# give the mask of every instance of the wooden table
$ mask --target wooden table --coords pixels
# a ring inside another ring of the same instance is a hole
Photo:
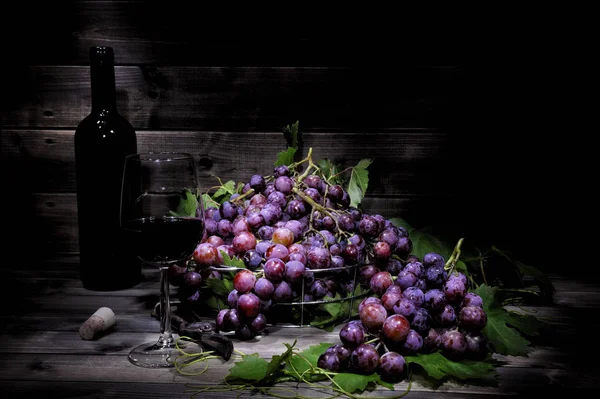
[[[158,274],[152,270],[144,271],[145,280],[135,288],[111,293],[94,292],[83,289],[77,277],[76,265],[57,262],[24,271],[14,268],[4,283],[0,338],[0,398],[17,397],[33,393],[40,397],[97,398],[112,397],[191,398],[186,384],[219,384],[237,359],[211,361],[209,368],[202,376],[187,377],[179,374],[173,369],[141,369],[129,363],[126,353],[141,342],[157,339],[160,324],[150,313],[158,298]],[[553,306],[527,307],[521,311],[532,312],[549,323],[543,334],[542,344],[534,348],[529,357],[497,357],[508,363],[498,369],[499,386],[484,386],[447,382],[435,389],[414,381],[408,398],[473,398],[563,392],[582,397],[593,394],[600,385],[598,354],[600,292],[597,285],[572,282],[553,275],[556,292]],[[280,327],[270,328],[270,334],[251,341],[235,341],[235,348],[248,354],[257,352],[266,359],[285,350],[284,343],[292,343],[295,339],[300,350],[320,342],[338,342],[337,329],[330,333],[311,327],[294,328]],[[117,321],[112,331],[96,340],[87,341],[80,338],[78,331],[81,324],[101,306],[108,306],[116,313]],[[405,381],[397,384],[394,392],[382,389],[370,394],[390,396],[403,392],[409,384]],[[239,392],[226,392],[218,394],[205,394],[201,397],[235,397]],[[307,396],[319,395],[301,386]],[[586,328],[579,337],[577,331]]]

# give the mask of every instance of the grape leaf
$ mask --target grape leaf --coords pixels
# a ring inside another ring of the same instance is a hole
[[[499,287],[491,287],[485,284],[481,284],[475,291],[482,299],[485,312],[487,316],[487,323],[482,332],[488,339],[493,346],[495,351],[500,354],[518,356],[525,356],[531,351],[530,342],[526,339],[515,329],[510,327],[510,325],[515,326],[517,325],[526,326],[522,321],[523,316],[509,312],[498,304],[496,300],[496,294]]]
[[[256,353],[255,354],[243,355],[241,360],[237,362],[230,368],[229,373],[226,377],[227,381],[239,379],[246,381],[256,382],[260,381],[266,377],[269,364],[266,360],[262,358]]]
[[[344,391],[350,393],[356,393],[354,392],[362,393],[367,387],[371,383],[378,383],[380,379],[379,375],[375,373],[369,375],[365,375],[350,373],[338,373],[333,377],[334,382]]]
[[[238,258],[237,256],[231,257],[230,257],[226,251],[220,250],[223,260],[222,265],[225,266],[235,267],[242,268],[246,268],[246,267],[242,259]]]
[[[217,190],[212,196],[213,200],[220,204],[229,199],[231,195],[236,193],[236,186],[234,181],[230,180],[220,186]]]
[[[176,210],[174,211],[171,210],[170,213],[172,216],[189,217],[195,217],[198,204],[198,198],[190,191],[186,189],[182,194]]]
[[[291,165],[294,161],[294,157],[296,153],[297,149],[296,148],[288,147],[286,151],[281,151],[277,154],[277,158],[275,162],[274,161],[274,166],[287,165],[285,166]]]
[[[288,147],[285,151],[280,151],[277,155],[276,161],[274,162],[274,166],[284,165],[288,166],[294,163],[294,157],[298,149],[298,129],[299,121],[297,121],[291,125],[287,125],[284,130],[284,135],[288,143]]]
[[[211,289],[213,294],[222,296],[227,297],[233,288],[233,284],[231,280],[216,278],[208,278],[204,280],[206,286]]]
[[[335,345],[332,343],[321,343],[316,345],[311,346],[307,349],[299,353],[298,356],[291,356],[286,362],[286,371],[292,374],[298,381],[305,380],[315,381],[327,378],[324,376],[319,374],[315,375],[309,373],[309,371],[316,367],[319,356],[329,347]]]
[[[225,377],[226,381],[233,381],[240,380],[253,383],[258,386],[274,385],[278,379],[283,377],[282,364],[287,363],[294,353],[293,349],[296,343],[296,341],[291,345],[284,343],[287,349],[282,355],[273,355],[269,362],[259,356],[257,353],[249,355],[243,355],[241,361],[235,363],[229,371],[229,374]]]
[[[365,196],[369,181],[367,168],[372,163],[372,159],[362,159],[355,167],[351,168],[351,174],[347,190],[351,200],[350,205],[352,207],[358,207]]]
[[[415,356],[405,356],[406,363],[415,363],[422,367],[429,376],[437,380],[451,376],[460,380],[473,379],[489,379],[495,375],[495,369],[499,362],[493,361],[489,358],[485,361],[462,360],[459,362],[453,361],[445,357],[439,352],[425,354],[419,354]]]

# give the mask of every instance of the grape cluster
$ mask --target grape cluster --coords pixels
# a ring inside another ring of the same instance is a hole
[[[487,316],[483,308],[482,298],[474,292],[468,292],[469,284],[465,274],[456,271],[449,273],[445,270],[444,258],[436,253],[427,253],[422,260],[411,254],[400,268],[394,280],[387,271],[378,271],[370,280],[375,295],[364,298],[359,305],[359,319],[348,322],[339,331],[340,344],[331,345],[318,359],[318,366],[333,371],[350,371],[368,374],[378,371],[381,376],[389,381],[398,381],[404,378],[406,370],[405,356],[438,351],[451,360],[478,359],[484,358],[488,351],[487,340],[482,331],[487,323]]]
[[[223,254],[243,260],[246,269],[237,270],[233,280],[233,289],[227,297],[228,308],[220,310],[216,318],[217,328],[224,332],[233,332],[242,339],[252,338],[265,328],[267,315],[276,303],[319,302],[328,297],[350,298],[358,284],[381,294],[381,270],[390,279],[398,274],[402,265],[400,259],[405,259],[412,251],[412,243],[405,228],[394,225],[391,221],[378,214],[370,215],[351,205],[349,193],[339,184],[328,180],[311,161],[310,166],[301,173],[298,168],[283,165],[275,167],[272,175],[265,176],[256,174],[243,184],[243,188],[219,204],[214,204],[205,209],[206,236],[194,251],[192,265],[173,265],[170,270],[171,283],[177,286],[180,299],[193,302],[199,298],[201,285],[208,278],[223,278],[220,267],[223,263]]]

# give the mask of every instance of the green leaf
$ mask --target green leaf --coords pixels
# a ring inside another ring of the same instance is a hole
[[[351,201],[350,206],[355,207],[359,206],[366,193],[367,188],[369,180],[367,168],[372,163],[372,159],[362,159],[355,167],[351,168],[351,174],[350,179],[348,185],[348,192]]]
[[[170,211],[171,216],[188,217],[196,217],[196,210],[198,206],[198,199],[195,194],[190,191],[186,189],[182,194],[179,202],[177,207],[175,211]]]
[[[356,393],[354,392],[362,393],[367,387],[371,383],[375,383],[379,382],[380,378],[378,374],[374,373],[369,375],[365,375],[350,373],[338,373],[333,378],[334,382],[344,391],[350,393]]]
[[[218,207],[219,205],[219,203],[213,199],[210,195],[205,193],[206,194],[202,194],[203,205],[205,210],[211,207]]]
[[[497,363],[490,361],[492,360],[484,361],[462,360],[458,362],[448,359],[439,352],[425,354],[421,354],[414,356],[405,356],[406,363],[415,363],[422,367],[429,376],[437,380],[449,377],[453,377],[461,380],[474,379],[488,379],[494,376]]]
[[[288,142],[288,146],[297,149],[298,147],[298,139],[299,125],[299,121],[296,121],[295,123],[291,125],[287,125],[284,129],[284,136]]]
[[[216,192],[212,195],[212,199],[219,204],[221,204],[230,198],[234,194],[236,193],[236,183],[232,180],[220,185]]]
[[[291,345],[284,343],[287,349],[284,353],[280,355],[276,355],[272,356],[271,360],[268,364],[265,374],[264,378],[260,380],[261,385],[268,385],[272,384],[279,378],[283,375],[282,369],[282,365],[286,363],[292,357],[293,353],[293,349],[296,343],[296,341]]]
[[[494,348],[495,352],[505,355],[524,356],[531,351],[530,342],[526,339],[516,330],[508,325],[528,325],[522,321],[523,316],[514,313],[510,313],[497,303],[496,296],[499,287],[492,287],[482,284],[475,291],[482,299],[485,312],[487,316],[487,323],[482,332],[488,339]]]
[[[309,371],[317,367],[317,362],[319,357],[326,349],[335,344],[331,343],[322,343],[311,346],[305,350],[294,356],[291,356],[286,362],[286,371],[291,374],[299,381],[306,379],[313,381],[324,379],[325,377],[321,375],[312,375]]]
[[[264,359],[260,357],[257,353],[249,355],[243,355],[241,360],[235,363],[231,368],[228,375],[226,376],[226,380],[233,380],[240,379],[244,381],[257,382],[263,380],[267,375],[267,371],[269,367],[269,363]]]
[[[224,296],[228,296],[230,292],[232,284],[230,280],[223,279],[217,278],[209,278],[204,280],[204,284],[216,295]]]
[[[279,152],[277,155],[276,161],[274,162],[274,166],[286,165],[287,166],[291,165],[294,161],[294,157],[296,153],[297,149],[296,148],[288,147],[287,150]]]
[[[232,257],[230,257],[226,251],[220,250],[223,260],[223,266],[237,267],[240,268],[246,268],[246,267],[242,259],[241,259],[236,256]]]

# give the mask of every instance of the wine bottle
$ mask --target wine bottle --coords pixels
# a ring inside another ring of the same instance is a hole
[[[79,124],[74,135],[80,260],[80,278],[84,287],[89,290],[108,291],[129,288],[139,283],[141,275],[141,263],[125,243],[120,226],[120,217],[121,187],[125,156],[137,152],[137,142],[135,130],[126,118],[117,112],[114,59],[114,53],[112,47],[90,47],[91,111]]]

